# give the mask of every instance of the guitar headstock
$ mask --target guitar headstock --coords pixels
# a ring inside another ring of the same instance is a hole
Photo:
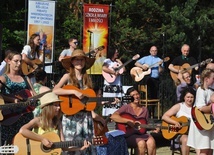
[[[103,136],[94,136],[96,137],[92,139],[92,145],[104,145],[108,143],[108,141],[107,137]]]
[[[18,152],[19,150],[18,146],[14,145],[3,145],[5,146],[0,146],[0,153],[5,154],[13,154]]]
[[[125,102],[133,102],[134,101],[134,97],[129,95],[126,95],[122,97],[122,101]]]
[[[214,60],[211,58],[207,59],[206,60],[201,62],[200,65],[201,66],[203,66],[207,64],[212,62]]]
[[[170,60],[170,57],[165,57],[163,60],[163,62],[166,62]]]
[[[211,58],[207,59],[205,61],[206,65],[207,64],[212,62],[214,60]]]
[[[132,59],[133,60],[137,60],[140,56],[141,55],[137,54],[133,56]]]
[[[100,46],[96,48],[95,49],[99,51],[100,51],[106,48],[104,47],[106,46]]]

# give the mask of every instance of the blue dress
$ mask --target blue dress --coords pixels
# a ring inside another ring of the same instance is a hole
[[[32,118],[33,120],[33,113],[31,112],[29,113],[23,114],[20,118],[16,117],[18,118],[16,122],[11,125],[7,126],[2,124],[1,127],[1,143],[2,145],[6,143],[7,144],[11,144],[14,136],[18,133],[20,128],[25,124],[28,123]],[[5,77],[6,81],[5,85],[9,88],[12,90],[10,90],[3,86],[1,89],[1,93],[4,94],[12,94],[18,92],[23,89],[28,89],[28,85],[25,81],[21,82],[20,83],[11,81],[9,77],[5,74],[3,76]]]

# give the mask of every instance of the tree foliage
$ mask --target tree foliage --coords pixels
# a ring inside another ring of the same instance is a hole
[[[109,20],[110,26],[109,30],[110,42],[110,46],[117,46],[123,54],[124,59],[135,53],[139,53],[143,56],[148,54],[148,51],[151,45],[157,45],[159,49],[159,55],[174,57],[180,54],[180,48],[183,43],[188,43],[191,47],[192,54],[197,60],[201,50],[202,52],[202,59],[209,57],[213,54],[214,43],[214,38],[212,34],[212,26],[214,23],[214,2],[210,0],[172,0],[170,1],[162,0],[101,0],[97,1],[93,0],[86,1],[80,0],[61,0],[56,2],[55,48],[55,53],[58,54],[67,44],[67,39],[73,36],[77,36],[80,41],[82,38],[82,34],[83,20],[82,16],[83,4],[85,3],[108,4],[111,8]],[[3,27],[3,43],[2,50],[10,46],[14,46],[20,49],[26,41],[26,30],[25,19],[27,11],[25,8],[25,1],[21,0],[1,0],[0,8],[1,10],[0,20]]]

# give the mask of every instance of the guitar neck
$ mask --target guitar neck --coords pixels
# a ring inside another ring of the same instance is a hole
[[[122,65],[115,69],[117,70],[115,71],[119,70],[124,67],[128,64],[134,60],[132,59],[129,60]]]
[[[75,146],[80,147],[84,145],[84,140],[76,140],[74,141],[57,142],[54,142],[52,146],[52,148],[67,148],[71,146]]]
[[[163,60],[159,61],[149,66],[150,69],[161,62]]]
[[[112,101],[110,102],[114,101],[114,98],[112,97],[90,97],[88,100],[88,102],[98,102],[99,103],[103,101]]]
[[[23,107],[30,106],[37,106],[38,105],[37,100],[33,101],[23,102],[14,103],[10,103],[2,105],[0,105],[0,108],[1,110],[13,108]]]
[[[185,68],[185,70],[189,70],[194,68],[200,65],[200,63],[193,65],[187,68]]]

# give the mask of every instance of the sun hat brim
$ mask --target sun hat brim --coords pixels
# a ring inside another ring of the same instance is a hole
[[[74,51],[73,50],[72,56],[68,56],[64,58],[61,60],[62,64],[63,67],[69,72],[72,62],[72,59],[75,57],[85,57],[86,60],[85,63],[86,70],[92,67],[95,61],[95,58],[91,58],[87,57],[83,51],[78,49]]]

